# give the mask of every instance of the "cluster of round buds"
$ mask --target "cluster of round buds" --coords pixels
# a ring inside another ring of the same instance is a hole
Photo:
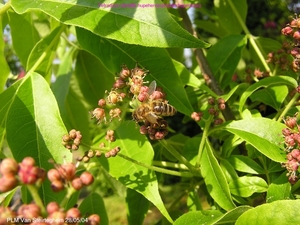
[[[291,43],[284,41],[281,48],[275,52],[272,52],[268,53],[266,62],[272,64],[276,66],[279,66],[280,69],[284,71],[289,69],[292,64],[292,67],[292,68],[297,70],[297,68],[293,66],[293,64],[297,62],[291,62],[289,58],[291,53],[293,56],[293,49],[292,51],[293,45],[292,47]]]
[[[80,190],[83,186],[87,186],[93,183],[94,179],[92,175],[88,172],[86,171],[82,173],[79,177],[75,175],[76,171],[76,166],[72,163],[65,163],[67,164],[59,165],[54,165],[57,167],[54,169],[50,169],[47,174],[48,178],[49,179],[51,183],[51,187],[54,192],[58,192],[64,189],[67,185],[71,184],[72,187],[76,190]]]
[[[53,220],[55,220],[55,224],[60,225],[64,225],[66,221],[73,224],[78,224],[80,221],[87,225],[96,225],[100,224],[100,216],[96,214],[93,214],[87,217],[82,217],[80,212],[78,208],[71,208],[65,211],[55,202],[51,202],[46,206],[47,216],[42,215],[40,207],[34,203],[27,204],[23,204],[15,211],[8,207],[0,206],[0,224],[15,224],[15,218],[18,218],[18,221],[30,224],[49,225],[53,223]]]
[[[191,117],[193,120],[197,122],[200,121],[203,115],[203,113],[201,112],[192,112]]]
[[[286,49],[288,49],[288,53],[290,53],[293,57],[292,65],[292,69],[296,72],[300,69],[300,47],[299,49],[300,43],[300,18],[298,17],[295,18],[281,30],[281,33],[286,36],[290,36],[292,37],[294,42],[294,46],[291,46],[291,44],[285,44],[287,45]],[[284,60],[288,61],[287,59]]]
[[[112,130],[108,130],[106,134],[105,139],[110,142],[114,142],[116,139],[114,135],[114,131]]]
[[[117,146],[115,147],[107,152],[106,151],[105,156],[106,158],[115,157],[121,149],[119,148],[121,147]]]
[[[34,184],[38,185],[42,183],[45,178],[46,174],[44,170],[42,168],[35,166],[35,160],[31,157],[25,157],[22,161],[22,162],[18,164],[14,159],[10,158],[6,158],[1,162],[0,169],[1,174],[0,181],[0,191],[2,192],[6,192],[16,187],[19,183],[24,184]]]
[[[99,150],[95,150],[89,149],[91,150],[86,151],[82,157],[78,157],[77,160],[78,161],[82,162],[87,163],[89,162],[91,158],[96,157],[100,157],[102,154],[103,153]]]
[[[149,135],[149,138],[152,140],[160,140],[164,138],[168,133],[168,124],[166,120],[159,118],[156,123],[150,123],[149,121],[145,121],[144,126],[143,124],[140,128],[140,133],[145,135]]]
[[[297,121],[296,117],[288,117],[284,119],[284,122],[287,127],[282,130],[282,134],[284,135],[286,150],[288,152],[287,157],[287,162],[283,163],[283,167],[284,167],[288,170],[287,175],[289,178],[289,182],[292,184],[296,183],[300,177],[300,175],[298,171],[298,168],[300,164],[300,127],[297,123]]]
[[[81,132],[74,129],[72,129],[69,133],[69,134],[64,135],[62,139],[62,143],[67,149],[74,150],[78,150],[82,137]]]
[[[220,111],[224,110],[226,107],[225,100],[222,98],[218,98],[217,101],[213,98],[212,97],[208,98],[208,104],[212,106],[208,109],[208,112],[209,114],[214,116],[214,124],[217,125],[221,124],[223,123],[223,119],[219,117]],[[196,117],[197,119],[197,116]]]

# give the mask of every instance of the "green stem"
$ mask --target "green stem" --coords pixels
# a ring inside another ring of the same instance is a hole
[[[153,161],[153,165],[163,167],[175,168],[176,169],[188,170],[188,168],[183,164],[176,163],[164,161]]]
[[[300,96],[300,94],[297,92],[286,106],[282,112],[277,118],[277,121],[281,121],[284,116],[285,116],[292,106],[293,106]]]
[[[11,6],[11,1],[8,1],[0,10],[0,15],[4,14],[8,9],[9,11],[9,9]]]
[[[154,166],[151,166],[141,162],[135,160],[127,156],[120,153],[118,153],[117,156],[121,157],[129,161],[146,168],[154,171],[171,175],[183,177],[193,177],[194,175],[192,173],[188,172],[183,172],[171,170],[158,167]]]
[[[26,186],[30,193],[35,203],[39,206],[41,210],[41,214],[44,215],[46,215],[46,210],[44,205],[38,193],[37,187],[35,185],[31,185],[30,184],[26,185]]]
[[[60,28],[60,30],[57,34],[53,40],[49,45],[44,51],[35,63],[30,69],[28,72],[29,73],[34,72],[43,61],[46,57],[47,56],[47,52],[51,50],[54,44],[59,37],[60,39],[61,34],[65,28],[66,27],[62,25]]]
[[[68,202],[71,198],[72,196],[76,191],[73,187],[69,186],[69,187],[65,189],[67,189],[67,193],[64,198],[61,202],[60,205],[62,208],[66,208]]]
[[[148,165],[146,164],[131,158],[121,153],[118,153],[117,156],[121,157],[131,162],[143,167],[154,171],[171,175],[183,177],[194,177],[192,176],[194,175],[189,172],[183,172],[166,169],[154,166]],[[91,146],[90,148],[94,150],[99,150],[108,152],[109,150],[110,152],[110,148],[104,149],[103,148],[99,149],[99,147],[95,147]],[[183,167],[182,165],[181,167],[176,167],[178,168],[182,169]],[[86,146],[89,146],[85,144],[83,144]],[[171,163],[167,164],[170,165],[171,165]],[[173,167],[173,168],[177,168],[175,167]],[[185,167],[184,169],[186,169]]]
[[[166,140],[163,139],[163,140],[158,141],[180,162],[184,164],[190,170],[192,174],[196,176],[200,176],[200,174],[199,169],[195,168],[190,162],[179,153],[177,151],[173,146],[168,144]]]
[[[214,116],[210,116],[206,122],[205,125],[202,136],[198,151],[198,153],[195,167],[198,168],[200,166],[200,162],[204,147],[206,139],[208,135],[208,130],[209,132],[210,127],[213,117]]]
[[[268,70],[271,77],[272,75],[271,71],[258,46],[256,43],[254,38],[248,29],[246,25],[240,15],[238,11],[235,7],[235,6],[232,2],[232,0],[227,0],[238,21],[241,26],[243,30],[247,36],[251,45],[258,56],[264,67],[267,72]]]

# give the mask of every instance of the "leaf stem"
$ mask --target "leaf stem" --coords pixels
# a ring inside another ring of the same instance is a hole
[[[202,136],[198,151],[198,153],[195,167],[198,168],[200,167],[200,162],[202,155],[206,139],[207,139],[208,133],[213,117],[214,116],[210,116],[207,120],[205,124],[205,127],[204,127]]]
[[[41,214],[44,215],[46,215],[46,210],[44,205],[38,193],[37,187],[34,185],[29,184],[27,185],[26,186],[30,193],[35,203],[39,206],[41,210]]]
[[[189,169],[185,166],[187,165],[176,163],[164,161],[153,161],[153,165],[164,167],[174,168],[178,169],[187,170]]]
[[[240,15],[234,4],[233,5],[232,0],[227,0],[227,1],[235,15],[243,30],[247,36],[249,40],[249,41],[253,48],[259,58],[265,69],[265,70],[269,72],[270,76],[272,76],[271,70],[270,69],[264,58],[264,57],[261,52],[253,36],[248,29],[246,25]]]
[[[65,26],[61,26],[59,31],[55,37],[51,42],[44,52],[41,55],[35,63],[29,70],[28,73],[33,72],[35,71],[45,58],[47,55],[47,51],[53,47],[54,43],[55,43],[57,38],[60,38],[61,34],[65,28]]]
[[[287,113],[290,109],[295,103],[299,97],[300,95],[298,92],[297,92],[286,106],[282,112],[277,118],[277,121],[281,121],[282,119]]]
[[[171,175],[183,177],[191,177],[195,176],[191,173],[189,172],[183,172],[171,170],[155,166],[148,165],[142,162],[136,160],[121,153],[118,153],[117,156],[124,158],[124,159],[129,161],[138,165],[154,171]],[[94,150],[99,150],[107,152],[111,149],[107,148],[107,150],[103,148],[99,149],[99,147],[95,147],[91,146],[90,148]],[[175,167],[175,166],[172,168],[185,169],[187,168],[182,165],[179,167],[180,166]],[[164,162],[166,163],[164,164],[171,165],[171,163]],[[84,144],[84,145],[88,147],[88,145]],[[162,163],[161,165],[163,165]],[[199,177],[199,174],[198,175]]]
[[[4,14],[8,9],[9,11],[9,9],[11,6],[11,1],[8,1],[0,10],[0,15]]]
[[[60,206],[64,208],[66,208],[67,204],[71,197],[76,191],[73,187],[69,186],[69,187],[65,189],[67,189],[67,193],[62,201],[61,200]]]
[[[168,144],[166,140],[163,139],[163,140],[158,141],[180,162],[184,164],[190,170],[192,174],[196,176],[200,176],[200,172],[199,169],[195,168],[188,160],[179,153],[177,151],[173,146]]]
[[[193,177],[194,175],[192,173],[188,172],[183,172],[171,170],[158,167],[154,166],[151,166],[141,162],[135,160],[127,156],[120,153],[118,153],[117,156],[119,156],[125,159],[138,165],[142,166],[146,168],[154,171],[171,175],[183,177]]]

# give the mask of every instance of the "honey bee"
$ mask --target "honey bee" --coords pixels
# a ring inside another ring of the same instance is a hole
[[[156,90],[156,81],[152,81],[147,92],[148,96],[147,101],[142,102],[141,104],[132,114],[133,119],[137,122],[147,121],[152,124],[159,124],[159,122],[163,116],[171,116],[175,115],[177,111],[172,105],[168,104],[165,100],[161,99],[154,100],[151,98],[151,94]]]

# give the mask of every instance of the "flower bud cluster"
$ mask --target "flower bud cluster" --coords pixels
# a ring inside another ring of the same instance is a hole
[[[300,18],[296,17],[297,18],[293,18],[293,20],[282,29],[281,32],[283,35],[292,37],[294,44],[284,43],[283,48],[280,50],[287,55],[278,59],[280,61],[276,60],[279,65],[284,64],[282,65],[288,64],[290,63],[288,59],[288,55],[292,55],[293,56],[293,60],[291,64],[291,66],[294,72],[295,72],[299,71],[300,67]],[[275,64],[275,60],[273,60],[274,62]]]
[[[62,208],[55,202],[51,202],[46,206],[47,216],[42,215],[40,207],[34,203],[27,204],[23,204],[15,211],[8,207],[0,206],[0,224],[15,224],[13,221],[10,223],[10,219],[18,218],[18,220],[14,220],[20,222],[24,221],[24,223],[28,221],[28,224],[32,224],[47,225],[53,224],[54,220],[56,225],[64,225],[66,221],[67,221],[73,224],[79,224],[79,222],[83,222],[87,225],[100,225],[100,216],[96,214],[92,214],[86,218],[82,217],[81,213],[78,208],[71,208],[66,211]]]
[[[72,129],[69,133],[69,134],[64,135],[62,139],[62,143],[67,149],[74,150],[78,150],[82,137],[81,132],[74,129]]]
[[[22,160],[22,162],[18,164],[14,159],[10,158],[6,158],[1,162],[0,167],[1,176],[0,179],[0,191],[2,192],[6,192],[11,190],[16,187],[19,183],[24,184],[34,184],[39,185],[45,179],[46,175],[45,170],[36,166],[35,165],[35,160],[31,157],[27,157]]]
[[[83,172],[80,176],[76,176],[76,166],[72,163],[65,163],[67,164],[60,165],[56,165],[56,169],[50,169],[47,174],[48,178],[49,179],[51,183],[51,187],[54,192],[58,192],[63,190],[66,186],[71,184],[72,187],[76,190],[80,190],[83,186],[87,186],[93,183],[94,179],[92,175],[88,172],[87,171]]]
[[[300,127],[297,123],[297,120],[295,116],[293,117],[289,117],[285,118],[284,122],[287,127],[282,130],[282,133],[284,137],[285,141],[286,151],[288,152],[286,157],[287,161],[282,165],[287,169],[287,173],[288,179],[291,184],[294,184],[299,180],[300,176],[298,169],[300,164]]]
[[[173,107],[169,105],[167,100],[165,99],[166,95],[160,87],[156,87],[156,82],[152,82],[149,87],[145,85],[146,81],[144,79],[149,71],[142,69],[137,65],[132,69],[128,69],[127,65],[123,65],[121,70],[116,78],[111,91],[106,91],[107,97],[98,101],[98,107],[91,112],[92,118],[96,119],[98,124],[103,122],[107,123],[107,117],[110,116],[109,123],[115,118],[121,119],[122,110],[119,107],[124,100],[131,101],[134,110],[133,115],[133,119],[137,122],[143,122],[144,124],[141,128],[141,133],[149,135],[150,139],[157,140],[164,138],[168,132],[168,123],[161,117],[174,115],[177,111]],[[106,136],[106,140],[111,142],[114,141],[110,137]],[[153,108],[155,107],[152,102],[156,101],[156,112]],[[168,110],[172,112],[164,112],[164,110]]]
[[[219,98],[216,100],[215,98],[211,97],[209,98],[208,99],[208,104],[212,106],[208,108],[208,113],[213,116],[214,116],[214,121],[213,121],[215,125],[218,125],[223,123],[223,119],[219,117],[220,111],[224,110],[226,107],[225,101],[223,98]],[[201,112],[193,112],[191,115],[191,117],[193,120],[197,122],[200,121],[203,115],[203,113]]]

